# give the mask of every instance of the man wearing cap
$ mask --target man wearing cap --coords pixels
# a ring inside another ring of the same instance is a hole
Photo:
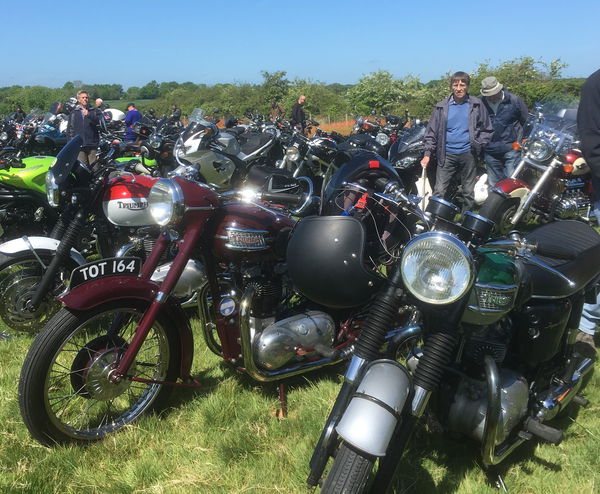
[[[127,113],[124,120],[126,128],[126,134],[124,138],[125,141],[134,141],[138,138],[133,128],[134,124],[141,120],[142,116],[141,114],[137,109],[134,103],[129,103],[127,107]]]
[[[521,98],[506,90],[496,77],[491,76],[483,79],[481,83],[481,90],[482,100],[490,116],[494,130],[492,139],[485,148],[484,155],[488,176],[488,182],[491,187],[504,178],[511,176],[520,158],[520,150],[513,148],[513,143],[521,141],[523,131],[523,127],[528,117],[528,110],[524,102]]]

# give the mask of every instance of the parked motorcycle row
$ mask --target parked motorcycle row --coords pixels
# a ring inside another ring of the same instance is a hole
[[[386,492],[421,417],[434,420],[449,434],[467,437],[480,452],[484,468],[490,471],[524,443],[535,440],[559,444],[564,434],[551,421],[568,413],[571,406],[587,406],[582,387],[594,364],[573,350],[583,303],[596,299],[600,269],[600,235],[582,219],[586,210],[577,172],[583,166],[576,155],[576,137],[565,116],[552,119],[540,113],[524,147],[524,156],[513,177],[492,190],[480,213],[464,212],[450,201],[431,196],[425,210],[416,191],[423,125],[388,115],[385,124],[360,118],[350,137],[319,131],[311,138],[253,114],[249,125],[231,121],[222,130],[199,108],[184,129],[165,121],[141,123],[139,141],[128,148],[107,138],[92,169],[76,160],[82,141],[77,135],[53,158],[22,158],[25,167],[5,170],[1,226],[24,214],[19,208],[32,208],[32,227],[0,245],[0,319],[10,330],[37,334],[24,361],[18,388],[22,418],[32,436],[43,444],[90,443],[117,432],[146,413],[166,407],[173,388],[199,386],[191,372],[195,349],[189,317],[199,317],[204,344],[233,368],[261,382],[277,382],[347,360],[344,380],[311,457],[307,484],[326,493]],[[542,215],[547,223],[524,234],[514,228],[529,214]],[[541,177],[515,178],[529,166]],[[137,159],[118,158],[125,151],[141,153]],[[30,174],[18,183],[22,170]]]

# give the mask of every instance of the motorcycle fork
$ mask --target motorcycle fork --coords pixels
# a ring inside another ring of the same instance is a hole
[[[544,172],[530,192],[527,196],[524,202],[522,202],[511,220],[511,224],[515,225],[520,221],[525,212],[529,211],[533,202],[537,198],[540,191],[556,168],[561,162],[556,158],[547,166],[538,165],[534,163],[524,160],[522,164],[519,165],[513,176],[525,166],[526,162],[528,166]]]
[[[164,280],[159,286],[159,290],[148,308],[144,313],[135,331],[134,336],[123,355],[113,373],[112,380],[116,382],[126,375],[159,313],[164,302],[166,302],[187,264],[203,230],[203,225],[195,224],[187,229],[180,243],[180,248]],[[160,247],[165,245],[166,239],[163,239],[158,247],[154,248],[149,259],[142,268],[142,276],[149,277],[151,261],[156,263],[156,257],[160,255]]]

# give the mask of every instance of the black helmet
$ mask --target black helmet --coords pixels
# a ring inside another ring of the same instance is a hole
[[[292,234],[287,247],[287,262],[289,274],[297,289],[310,300],[327,307],[344,308],[359,306],[367,302],[380,286],[383,279],[373,270],[368,268],[364,258],[366,231],[361,221],[349,216],[312,216],[299,221]]]

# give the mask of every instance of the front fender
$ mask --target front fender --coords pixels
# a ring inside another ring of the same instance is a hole
[[[522,180],[514,178],[507,178],[500,181],[496,184],[495,188],[499,189],[502,194],[508,195],[512,197],[517,197],[521,198],[529,194],[531,187],[527,183]]]
[[[0,254],[3,254],[8,257],[14,256],[23,252],[30,252],[33,250],[44,250],[56,253],[56,251],[60,242],[59,240],[47,237],[29,236],[25,236],[21,238],[10,240],[1,244],[0,245]],[[76,264],[81,265],[86,264],[88,261],[76,249],[72,248],[70,252],[70,257]]]
[[[336,428],[338,435],[348,444],[370,455],[381,457],[385,456],[390,440],[398,422],[402,411],[411,391],[411,378],[407,370],[396,361],[381,359],[373,362],[366,368],[354,394]]]
[[[121,299],[134,299],[146,301],[151,304],[159,290],[159,285],[152,281],[134,276],[112,276],[84,283],[61,295],[57,299],[70,309],[79,311],[88,310],[106,303]],[[179,334],[182,358],[180,372],[180,377],[185,380],[189,379],[193,356],[193,334],[188,318],[181,306],[169,298],[162,306],[161,311],[166,312],[168,320],[172,322],[172,326]]]

